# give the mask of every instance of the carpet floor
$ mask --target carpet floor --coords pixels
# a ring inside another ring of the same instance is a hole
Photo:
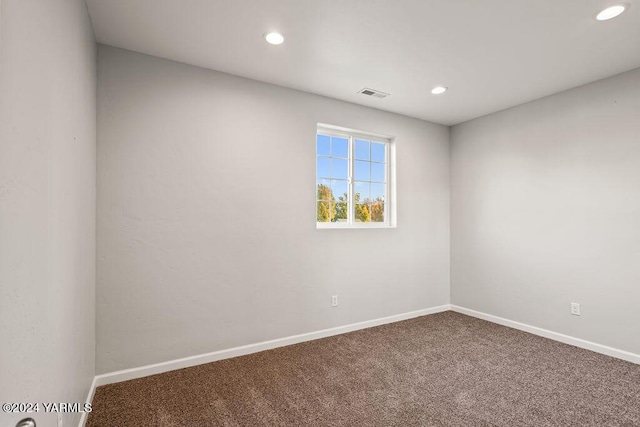
[[[87,426],[159,426],[510,426],[640,426],[640,366],[523,332],[449,311],[336,336],[97,388]]]

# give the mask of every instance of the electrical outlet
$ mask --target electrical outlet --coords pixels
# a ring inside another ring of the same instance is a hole
[[[338,297],[337,295],[333,295],[331,299],[331,306],[334,307],[338,306]]]
[[[573,315],[580,316],[580,304],[578,303],[571,303],[571,314]]]

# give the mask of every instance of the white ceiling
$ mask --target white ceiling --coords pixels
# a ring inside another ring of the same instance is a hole
[[[632,6],[620,17],[599,23],[594,15],[613,1],[607,0],[86,0],[98,42],[110,45],[415,117],[447,125],[455,124],[589,82],[640,67],[640,0],[623,0]],[[261,36],[272,29],[285,35],[285,43],[279,46],[268,45]],[[365,86],[392,94],[386,99],[372,98],[356,93]],[[430,95],[431,88],[442,83],[450,90],[441,96]]]

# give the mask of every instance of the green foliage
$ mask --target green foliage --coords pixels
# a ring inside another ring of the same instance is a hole
[[[319,200],[317,203],[317,222],[331,222],[335,221],[336,213],[336,206],[335,199],[330,188],[327,186],[320,183],[317,187],[317,200]]]
[[[344,195],[338,197],[338,201],[336,203],[336,220],[344,220],[346,221],[348,217],[348,194],[344,192]]]
[[[365,204],[356,204],[355,207],[355,217],[356,221],[363,222],[370,222],[371,220],[371,215],[369,210],[369,206]]]
[[[349,215],[348,194],[346,193],[338,197],[337,202],[330,187],[322,184],[317,185],[317,222],[329,222],[346,221]],[[360,193],[354,194],[355,208],[355,222],[384,222],[384,200],[378,197],[374,200],[366,199],[362,202]]]

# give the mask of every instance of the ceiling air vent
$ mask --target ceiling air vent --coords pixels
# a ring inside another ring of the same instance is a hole
[[[357,92],[368,96],[379,98],[384,98],[390,95],[391,94],[386,93],[376,90],[368,88],[365,88]]]

